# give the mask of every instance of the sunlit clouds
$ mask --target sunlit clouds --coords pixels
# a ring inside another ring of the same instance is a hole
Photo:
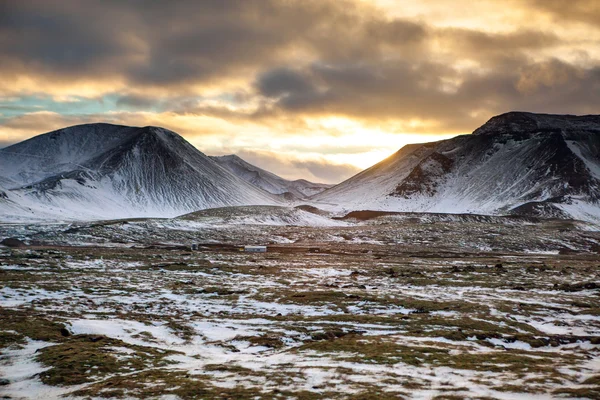
[[[124,1],[40,1],[0,1],[0,147],[67,125],[92,122],[105,122],[138,126],[160,125],[180,133],[203,152],[216,155],[233,153],[283,176],[336,183],[390,155],[406,144],[436,140],[469,133],[494,115],[511,110],[579,114],[600,113],[600,6],[596,0],[546,1],[527,0],[483,1],[330,1],[225,0],[162,2]]]

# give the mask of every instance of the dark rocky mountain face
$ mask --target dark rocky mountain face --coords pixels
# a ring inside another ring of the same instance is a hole
[[[420,145],[413,145],[343,183],[314,197],[315,201],[339,204],[348,209],[375,209],[395,211],[465,212],[474,213],[515,213],[556,216],[570,216],[583,219],[600,219],[600,116],[566,116],[511,112],[493,118],[471,135],[465,135],[442,141]]]
[[[270,194],[245,182],[224,169],[174,132],[158,127],[133,128],[104,124],[91,124],[68,128],[42,135],[12,146],[0,152],[0,165],[6,176],[5,182],[12,182],[7,199],[13,203],[9,212],[14,212],[19,203],[42,214],[58,215],[66,217],[103,218],[145,216],[174,216],[204,208],[234,205],[261,204],[278,204],[278,200]]]
[[[583,132],[594,133],[600,133],[600,115],[587,115],[583,116],[567,115],[539,114],[523,112],[509,112],[491,118],[488,122],[473,132],[473,135],[490,135],[494,136],[510,134],[516,136],[526,137],[534,133],[552,132],[557,133],[563,133],[572,132],[579,133]]]
[[[396,188],[393,195],[409,198],[413,195],[417,194],[434,195],[437,190],[437,182],[436,177],[440,177],[451,172],[454,164],[454,160],[440,153],[434,151],[428,157],[424,158]]]

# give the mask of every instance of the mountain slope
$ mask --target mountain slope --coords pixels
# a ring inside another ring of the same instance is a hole
[[[280,204],[275,197],[235,176],[202,153],[174,132],[158,127],[136,128],[105,124],[87,124],[63,129],[38,136],[0,151],[0,169],[5,178],[3,186],[10,189],[10,197],[18,197],[23,205],[41,213],[70,218],[107,218],[149,216],[159,216],[170,217],[205,208],[238,205]],[[8,213],[8,207],[0,206],[0,214]],[[7,187],[6,180],[15,182]]]
[[[327,184],[317,183],[313,183],[303,179],[291,181],[280,177],[270,172],[255,166],[235,155],[228,155],[224,156],[215,156],[211,158],[240,178],[270,193],[277,194],[284,194],[288,193],[297,198],[301,199],[312,196],[321,192],[332,186]]]
[[[566,116],[513,112],[494,117],[473,133],[438,142],[406,146],[389,158],[342,183],[313,197],[316,203],[342,206],[346,210],[368,209],[398,211],[423,211],[453,213],[482,213],[486,214],[507,213],[560,216],[568,216],[584,219],[600,220],[600,116]]]

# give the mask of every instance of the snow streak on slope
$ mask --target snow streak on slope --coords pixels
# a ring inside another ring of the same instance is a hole
[[[508,113],[493,118],[471,135],[465,135],[434,143],[407,146],[391,157],[350,179],[314,197],[315,203],[321,207],[335,208],[337,204],[347,210],[368,209],[398,211],[422,211],[452,213],[512,213],[582,218],[588,220],[600,220],[600,116],[586,116],[582,117],[523,113]]]
[[[315,183],[302,179],[291,181],[280,177],[272,173],[255,166],[247,162],[235,155],[225,155],[227,156],[210,157],[214,160],[237,176],[254,185],[257,186],[270,193],[277,194],[284,194],[288,193],[300,199],[312,196],[319,193],[332,186],[327,184]]]
[[[9,199],[18,200],[9,205],[0,203],[0,215],[29,217],[33,211],[36,216],[83,219],[116,218],[147,216],[170,217],[205,208],[234,205],[279,204],[279,200],[272,195],[238,178],[199,151],[174,132],[158,127],[135,128],[103,124],[90,124],[63,129],[33,138],[0,151],[0,167],[5,178],[14,183],[10,188]],[[15,211],[15,204],[22,212]]]
[[[378,205],[381,199],[391,193],[400,181],[405,178],[418,163],[421,157],[431,152],[431,145],[412,144],[403,147],[398,152],[368,169],[333,187],[313,197],[312,200],[320,207],[336,209],[338,205],[347,210],[370,209],[387,209]]]

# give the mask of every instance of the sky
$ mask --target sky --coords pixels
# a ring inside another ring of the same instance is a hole
[[[248,161],[290,179],[302,178],[335,184],[394,153],[405,144],[433,141],[470,133],[494,115],[514,110],[551,113],[600,114],[600,0],[370,0],[212,0],[176,1],[0,0],[0,148],[68,125],[103,122],[136,126],[158,125],[175,131],[208,155],[237,154]]]

